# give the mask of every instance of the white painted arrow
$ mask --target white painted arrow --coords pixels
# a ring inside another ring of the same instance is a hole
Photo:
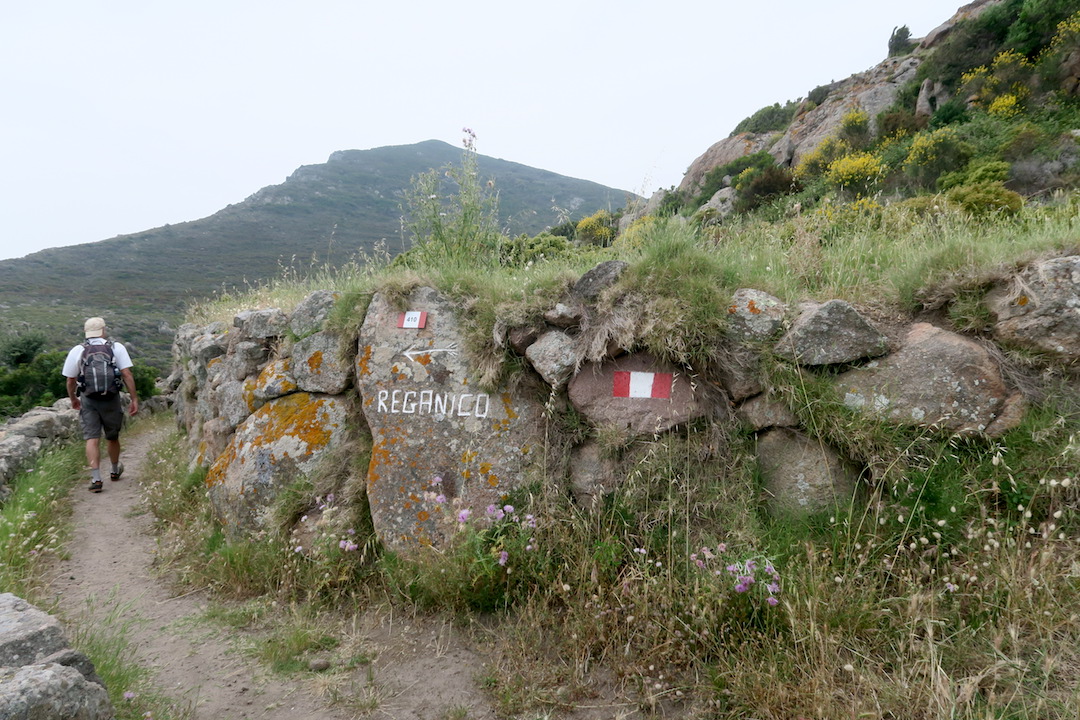
[[[416,361],[416,357],[426,354],[441,353],[448,353],[452,355],[457,353],[456,344],[455,344],[445,348],[415,349],[411,348],[403,353],[409,360]]]

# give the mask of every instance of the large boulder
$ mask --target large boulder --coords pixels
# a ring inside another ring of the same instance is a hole
[[[710,413],[713,407],[704,397],[703,386],[691,380],[686,371],[658,360],[648,353],[635,353],[601,363],[590,363],[582,367],[570,382],[568,388],[569,398],[575,409],[587,418],[593,426],[614,428],[632,435],[649,435],[662,432]]]
[[[250,415],[237,429],[225,450],[211,465],[206,481],[215,515],[234,534],[239,535],[267,528],[268,512],[279,492],[300,478],[312,472],[327,450],[335,446],[344,434],[349,416],[348,404],[343,398],[305,393],[294,393],[267,403]]]
[[[1072,361],[1080,360],[1080,256],[1075,255],[1039,261],[1028,266],[1007,283],[995,287],[986,297],[986,304],[995,317],[992,333],[1002,343],[1047,353],[1057,358]]]
[[[898,351],[879,360],[839,375],[835,382],[846,406],[904,425],[936,427],[953,433],[999,435],[1015,426],[1022,418],[1023,398],[1007,386],[997,363],[987,350],[972,340],[925,323],[919,323],[912,326]]]
[[[488,505],[502,505],[508,493],[524,482],[528,464],[542,450],[542,408],[535,394],[522,389],[478,387],[475,371],[462,350],[465,345],[455,307],[435,289],[423,287],[412,291],[407,300],[407,316],[382,293],[374,295],[360,332],[355,376],[374,446],[368,474],[368,497],[375,529],[384,543],[397,550],[423,544],[444,545],[454,531],[462,513],[474,519],[483,518]]]

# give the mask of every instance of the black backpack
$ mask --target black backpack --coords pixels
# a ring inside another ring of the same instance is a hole
[[[101,397],[118,392],[121,387],[121,379],[120,372],[115,363],[113,345],[113,341],[97,344],[93,344],[88,341],[83,344],[83,351],[78,378],[79,394],[96,397]]]

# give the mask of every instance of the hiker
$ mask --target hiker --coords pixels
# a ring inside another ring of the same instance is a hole
[[[119,391],[123,384],[130,396],[129,414],[133,416],[138,412],[138,402],[130,357],[123,344],[108,340],[105,321],[98,316],[86,320],[84,326],[85,342],[72,348],[67,355],[62,372],[66,378],[67,392],[73,408],[80,411],[80,422],[86,445],[85,452],[91,471],[90,492],[101,493],[103,486],[100,471],[100,437],[104,432],[111,467],[110,480],[118,481],[123,473],[123,465],[119,460],[121,450],[119,436],[123,420],[123,413]]]

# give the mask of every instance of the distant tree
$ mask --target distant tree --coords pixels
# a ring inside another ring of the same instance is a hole
[[[907,24],[899,27],[894,28],[888,42],[888,54],[890,57],[909,54],[914,48],[914,44],[911,40],[911,33]]]

